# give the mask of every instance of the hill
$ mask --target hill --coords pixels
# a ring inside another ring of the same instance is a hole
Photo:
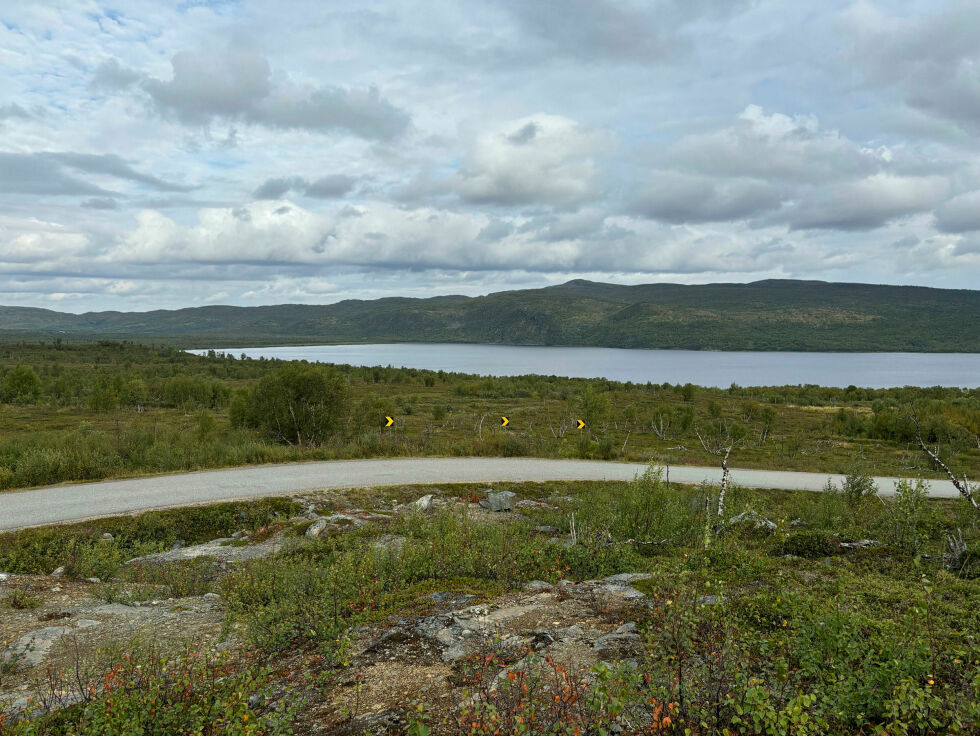
[[[621,285],[575,280],[549,288],[498,292],[479,297],[453,296],[344,301],[329,305],[290,304],[254,307],[213,306],[143,312],[94,312],[77,315],[36,308],[0,307],[0,341],[59,337],[71,341],[126,339],[191,347],[376,342],[453,342],[712,350],[817,351],[980,352],[980,291],[789,280],[766,280],[746,284],[726,283],[690,286],[675,284]]]

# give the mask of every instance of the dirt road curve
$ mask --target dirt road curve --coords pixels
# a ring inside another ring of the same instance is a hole
[[[142,478],[48,487],[30,490],[0,493],[0,530],[66,522],[153,509],[284,494],[317,489],[381,485],[468,482],[571,480],[628,480],[645,469],[645,465],[592,461],[523,458],[400,458],[265,465]],[[732,469],[732,479],[743,486],[820,491],[829,476],[817,473]],[[670,468],[670,480],[680,482],[719,481],[720,468],[679,466]],[[953,497],[957,493],[949,481],[931,481],[931,496]],[[881,494],[892,492],[895,478],[876,478]],[[830,476],[840,483],[840,476]]]

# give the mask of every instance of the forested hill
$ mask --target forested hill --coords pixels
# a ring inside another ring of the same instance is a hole
[[[78,315],[34,308],[0,307],[0,339],[127,339],[192,347],[218,347],[345,342],[460,342],[720,350],[980,352],[980,291],[784,280],[702,285],[655,284],[628,286],[576,280],[554,287],[496,293],[481,297],[449,296],[424,299],[390,298],[369,301],[349,300],[330,305],[282,305],[255,307],[214,306],[144,312],[98,312]]]

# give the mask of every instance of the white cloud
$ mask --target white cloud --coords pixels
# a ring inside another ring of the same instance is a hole
[[[457,173],[456,188],[462,198],[472,202],[505,205],[518,205],[540,203],[559,205],[574,205],[594,197],[598,172],[594,156],[604,148],[605,141],[602,135],[562,116],[539,113],[509,123],[497,129],[479,136]]]

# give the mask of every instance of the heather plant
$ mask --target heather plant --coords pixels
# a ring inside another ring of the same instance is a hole
[[[283,674],[274,668],[244,663],[226,654],[192,651],[173,658],[138,642],[127,648],[127,652],[103,667],[78,666],[71,672],[59,673],[49,672],[47,681],[40,685],[26,716],[15,719],[0,714],[0,733],[4,736],[104,736],[108,734],[139,734],[143,736],[171,736],[175,734],[199,734],[203,736],[273,736],[293,733],[291,725],[303,701],[294,694],[277,709],[259,708]]]

